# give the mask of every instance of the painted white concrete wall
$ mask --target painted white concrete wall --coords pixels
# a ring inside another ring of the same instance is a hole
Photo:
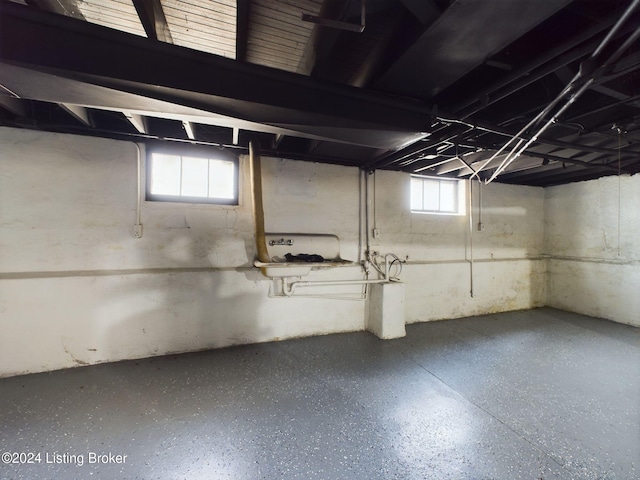
[[[132,143],[14,129],[0,129],[0,376],[57,369],[80,365],[319,334],[365,329],[366,302],[307,297],[270,298],[274,284],[251,266],[255,252],[246,160],[241,158],[240,207],[142,202],[143,238],[134,238],[137,148]],[[538,259],[543,247],[543,189],[491,185],[484,190],[484,231],[474,233],[475,257],[475,298],[469,296],[468,219],[412,214],[408,211],[408,175],[394,172],[376,172],[375,220],[382,237],[373,241],[375,249],[410,258],[401,278],[406,282],[406,321],[415,322],[531,307],[545,304],[544,260]],[[263,163],[265,218],[267,232],[331,233],[340,236],[342,258],[358,260],[360,172],[355,168],[264,158]],[[307,280],[352,279],[362,276],[358,266],[311,273]],[[301,289],[299,293],[360,293],[357,287]]]
[[[545,251],[550,257],[548,263],[548,304],[554,307],[634,325],[640,327],[640,267],[640,176],[607,177],[591,181],[575,183],[546,189],[545,208]]]
[[[57,369],[87,364],[303,336],[364,329],[364,302],[303,298],[268,298],[272,282],[250,266],[255,252],[248,182],[242,182],[240,207],[142,202],[143,238],[135,239],[132,234],[135,221],[137,149],[132,143],[93,138],[0,128],[0,376]],[[291,163],[264,158],[264,181],[267,230],[336,233],[346,238],[343,258],[357,256],[359,170],[326,165]],[[351,267],[311,273],[314,279],[359,277],[360,269]],[[301,177],[309,180],[310,188],[298,188]],[[242,177],[246,179],[248,164],[241,160]]]
[[[373,248],[383,253],[391,252],[408,261],[403,269],[402,278],[407,284],[405,309],[407,323],[462,317],[472,315],[531,308],[544,305],[546,292],[545,261],[541,256],[543,247],[544,205],[544,191],[540,188],[504,185],[493,183],[482,188],[482,231],[477,230],[479,215],[479,194],[477,182],[474,186],[472,243],[473,247],[473,297],[471,297],[471,259],[469,223],[469,216],[448,216],[411,213],[409,207],[409,176],[399,172],[377,171],[375,175],[375,217],[375,227],[380,231],[380,238],[371,240]]]

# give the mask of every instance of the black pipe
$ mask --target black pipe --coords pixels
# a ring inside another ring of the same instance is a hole
[[[617,173],[618,173],[618,168],[607,164],[597,164],[592,162],[601,160],[607,158],[615,158],[617,162],[618,151],[612,151],[609,155],[604,155],[590,162],[568,157],[563,157],[545,153],[541,153],[529,151],[525,151],[522,155],[530,157],[544,159],[579,165],[585,167],[603,169]],[[482,145],[477,145],[486,150],[498,150],[494,146]],[[636,172],[624,169],[620,172],[632,174]]]
[[[596,114],[596,113],[628,103],[633,102],[640,100],[640,94],[635,96],[629,97],[625,99],[620,100],[617,102],[611,103],[596,109],[587,111],[583,113],[576,115],[564,121],[568,122],[574,122],[578,119]]]
[[[428,141],[417,142],[409,146],[390,155],[384,157],[371,160],[362,165],[362,169],[370,169],[383,168],[400,162],[409,157],[417,155],[433,148],[443,143],[453,140],[461,134],[467,132],[457,132],[453,134],[445,132],[443,134],[436,137],[429,137]],[[443,128],[442,131],[447,129]]]
[[[598,153],[613,154],[617,154],[618,150],[609,149],[601,147],[573,143],[554,139],[538,138],[535,143],[553,146],[561,148]],[[457,121],[464,125],[473,126],[475,129],[489,133],[505,136],[511,138],[515,136],[515,133],[503,129],[478,122],[470,123],[469,121]],[[526,141],[530,140],[529,136],[522,135],[516,138]],[[456,122],[456,120],[449,119],[450,122]],[[640,152],[628,152],[631,153],[640,153]]]

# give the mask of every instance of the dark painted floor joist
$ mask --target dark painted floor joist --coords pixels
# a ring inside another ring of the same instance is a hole
[[[633,45],[640,12],[631,10],[640,0],[622,0],[609,8],[587,0],[552,0],[542,10],[537,0],[429,2],[382,0],[367,8],[367,32],[349,41],[348,34],[325,29],[307,36],[296,22],[300,5],[290,5],[285,10],[268,8],[268,18],[260,15],[263,0],[212,1],[210,7],[222,9],[235,29],[235,60],[206,53],[184,39],[170,45],[172,28],[181,31],[174,15],[163,18],[163,5],[157,0],[135,0],[134,5],[149,38],[122,32],[117,19],[100,25],[102,12],[84,18],[74,0],[27,0],[26,4],[0,2],[0,85],[18,93],[23,115],[7,107],[0,109],[0,125],[115,138],[140,138],[127,122],[112,120],[127,114],[145,117],[151,126],[144,138],[228,146],[235,151],[246,151],[248,137],[259,136],[272,147],[272,156],[355,166],[368,170],[381,168],[414,173],[467,177],[473,172],[453,156],[474,160],[497,150],[551,101],[609,33],[611,42],[602,54],[611,64],[594,79],[592,87],[504,173],[504,181],[526,184],[540,168],[538,180],[556,183],[560,177],[573,181],[566,169],[553,169],[553,160],[583,166],[588,178],[619,173],[612,163],[621,156],[620,173],[634,174],[640,171],[638,156],[640,52]],[[272,68],[256,65],[249,51],[260,41],[263,26],[277,25],[281,32],[295,36],[312,70],[292,69],[310,76],[279,70],[278,58],[293,46],[269,47]],[[43,111],[55,111],[60,103],[80,109],[98,121],[90,128],[64,116],[47,117]],[[190,19],[205,21],[212,10],[199,8]],[[314,0],[325,17],[330,0]],[[185,122],[197,132],[191,140],[184,135]],[[354,77],[367,89],[348,86]],[[209,135],[210,129],[226,131],[224,135]],[[611,30],[629,12],[620,29]],[[341,17],[339,8],[326,18]],[[231,132],[242,132],[239,144]],[[211,23],[209,32],[215,37],[216,26]],[[533,128],[521,135],[531,139]],[[613,129],[621,135],[607,135]]]
[[[319,129],[319,135],[349,143],[349,138],[341,132],[351,130],[359,132],[357,142],[378,148],[395,149],[419,139],[429,123],[429,110],[420,104],[351,87],[320,82],[310,78],[160,43],[73,19],[37,11],[19,5],[1,4],[0,43],[13,48],[3,48],[0,53],[2,62],[18,64],[57,75],[158,99],[158,86],[162,89],[162,100],[261,123],[300,131],[301,135]],[[35,92],[18,92],[23,98],[30,98]],[[5,82],[0,72],[0,84]]]

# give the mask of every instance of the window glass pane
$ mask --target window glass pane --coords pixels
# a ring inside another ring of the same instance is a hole
[[[180,195],[181,162],[179,156],[172,155],[158,154],[153,153],[151,161],[151,176],[150,189],[152,194],[161,195]]]
[[[454,212],[457,210],[456,207],[457,193],[456,189],[457,183],[452,181],[440,181],[440,210],[446,212]]]
[[[208,161],[206,158],[188,157],[182,157],[182,171],[181,196],[199,197],[207,197],[208,191],[207,185],[208,181]]]
[[[411,191],[410,206],[411,210],[423,210],[423,205],[422,201],[423,199],[423,180],[419,178],[411,178],[411,182],[410,187]]]
[[[464,203],[465,190],[461,181],[448,179],[442,179],[416,176],[411,178],[411,210],[415,212],[436,213],[461,215],[465,214]]]
[[[440,195],[440,180],[423,179],[424,197],[424,210],[431,211],[438,211],[440,207],[440,201],[439,203]]]
[[[234,162],[222,160],[215,160],[211,159],[209,162],[209,181],[208,196],[215,198],[233,199],[235,196],[234,187],[235,181]]]

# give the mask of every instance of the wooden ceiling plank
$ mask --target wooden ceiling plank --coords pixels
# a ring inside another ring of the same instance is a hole
[[[219,0],[202,2],[189,0],[161,0],[161,2],[165,8],[171,8],[175,10],[180,10],[189,13],[214,12],[231,16],[235,16],[236,9],[237,9],[235,0],[229,4],[220,2]]]

